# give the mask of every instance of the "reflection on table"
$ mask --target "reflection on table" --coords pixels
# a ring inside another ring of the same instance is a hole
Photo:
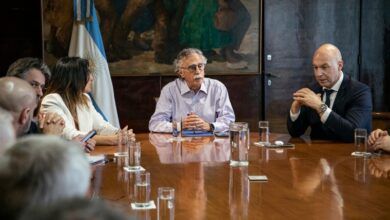
[[[389,172],[390,170],[390,157],[380,156],[382,157],[374,157],[366,159],[367,161],[368,159],[368,167],[370,174],[378,178],[389,178],[390,176]]]
[[[175,220],[202,219],[390,219],[390,212],[388,205],[390,201],[390,181],[387,175],[390,168],[390,155],[368,158],[357,158],[350,156],[355,147],[351,144],[326,141],[314,141],[307,139],[290,139],[289,135],[271,134],[270,141],[281,140],[295,144],[294,149],[268,149],[251,145],[249,152],[249,167],[229,167],[229,139],[209,137],[196,139],[179,144],[165,141],[172,136],[168,134],[137,134],[137,139],[142,142],[141,164],[151,175],[151,198],[156,201],[158,187],[167,186],[175,188],[176,194]],[[103,166],[99,193],[99,197],[112,201],[128,212],[129,216],[139,219],[156,219],[157,210],[133,211],[129,205],[134,193],[132,185],[133,173],[124,172],[123,167],[126,162],[126,158],[115,158]],[[248,175],[265,175],[269,178],[267,182],[248,181]],[[105,153],[112,155],[116,147],[97,147],[95,154]],[[258,134],[252,133],[251,140],[258,138]]]
[[[224,162],[230,160],[230,147],[228,138],[200,137],[196,137],[186,138],[185,140],[177,142],[175,141],[171,141],[172,136],[168,134],[150,133],[149,138],[150,143],[153,144],[158,154],[161,163],[165,164],[168,163],[177,163],[200,162]]]

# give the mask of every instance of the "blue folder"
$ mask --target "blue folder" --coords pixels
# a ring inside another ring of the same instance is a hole
[[[182,136],[185,137],[197,137],[212,136],[214,135],[213,132],[209,131],[195,130],[183,130],[182,132]]]

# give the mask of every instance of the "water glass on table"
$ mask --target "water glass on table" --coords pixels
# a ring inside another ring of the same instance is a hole
[[[249,134],[250,134],[249,130],[248,123],[244,122],[234,122],[229,125],[229,134],[231,153],[230,165],[233,166],[248,166],[249,162],[248,161],[248,155],[250,139]]]
[[[258,123],[259,129],[259,141],[257,142],[255,142],[255,144],[261,146],[265,146],[269,144],[269,122],[267,121],[259,121],[259,125]]]
[[[148,207],[150,204],[150,194],[151,190],[150,179],[150,173],[148,172],[139,172],[137,173],[136,174],[136,178],[134,187],[134,192],[135,196],[134,203],[136,207]]]
[[[127,169],[132,170],[140,170],[141,152],[141,146],[140,142],[132,142],[129,144],[128,155],[128,164]]]
[[[175,206],[174,202],[175,196],[175,192],[174,188],[168,187],[160,187],[158,188],[157,209],[157,219],[160,220],[174,220]]]
[[[181,119],[177,120],[172,120],[172,134],[173,136],[175,141],[181,141],[182,124]]]
[[[128,155],[128,145],[130,140],[129,139],[128,131],[126,126],[125,128],[118,131],[117,137],[118,147],[118,151],[115,153],[113,154],[117,157],[127,157]]]
[[[367,152],[367,130],[362,128],[358,128],[354,130],[354,140],[355,150],[352,154],[353,156],[362,157],[369,156],[370,154],[371,153]]]

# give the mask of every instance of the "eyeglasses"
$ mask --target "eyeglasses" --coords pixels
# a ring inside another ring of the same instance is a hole
[[[204,63],[197,63],[199,64],[194,64],[190,65],[187,67],[181,67],[182,69],[186,69],[190,71],[191,73],[195,73],[197,69],[197,68],[201,71],[203,71],[205,67],[206,64]]]

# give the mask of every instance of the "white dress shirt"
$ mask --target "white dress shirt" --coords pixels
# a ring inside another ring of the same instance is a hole
[[[341,75],[337,82],[330,88],[327,88],[323,87],[323,89],[332,89],[333,91],[329,98],[330,98],[330,106],[328,106],[327,110],[323,113],[320,119],[322,123],[325,123],[329,116],[332,111],[332,108],[338,92],[339,90],[344,77],[343,71],[342,73],[341,71]],[[295,114],[290,111],[290,117],[293,122],[299,117],[300,111],[299,111],[296,113]],[[322,97],[322,102],[325,103],[326,98],[326,94],[324,91],[324,95]]]

